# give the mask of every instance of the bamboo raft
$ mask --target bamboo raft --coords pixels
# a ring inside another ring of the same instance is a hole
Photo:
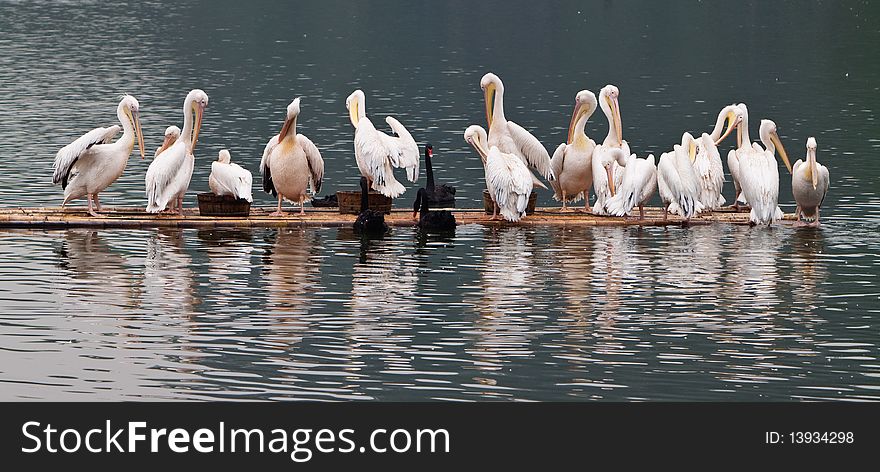
[[[282,217],[268,216],[274,208],[251,208],[249,217],[224,217],[200,216],[197,209],[185,209],[183,215],[155,214],[146,213],[142,208],[105,208],[98,217],[89,216],[84,207],[41,207],[0,209],[0,228],[60,229],[81,227],[94,228],[267,228],[313,226],[331,227],[352,225],[357,215],[340,214],[336,208],[307,208],[305,215],[299,215],[297,209]],[[459,224],[476,224],[496,226],[528,225],[541,226],[627,226],[631,225],[648,226],[681,225],[685,222],[681,217],[670,215],[664,222],[661,208],[645,208],[645,219],[641,220],[637,216],[629,217],[596,216],[579,211],[562,212],[559,208],[537,208],[535,213],[515,223],[499,220],[493,220],[481,209],[450,209]],[[748,212],[728,210],[722,210],[703,214],[691,219],[687,224],[694,225],[717,223],[748,225]],[[386,223],[392,226],[413,226],[412,211],[407,209],[394,209],[386,217]],[[794,214],[786,214],[784,220],[789,223],[795,220]]]

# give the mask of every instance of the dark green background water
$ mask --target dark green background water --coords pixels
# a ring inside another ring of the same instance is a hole
[[[362,242],[346,230],[0,232],[0,399],[276,398],[487,399],[559,400],[563,399],[772,400],[880,398],[878,267],[880,216],[877,112],[880,100],[880,5],[861,2],[573,2],[516,4],[485,2],[384,2],[373,4],[324,1],[312,3],[0,2],[0,206],[57,205],[62,191],[50,185],[52,157],[59,148],[92,127],[111,125],[120,93],[138,97],[149,156],[169,124],[180,124],[181,103],[188,89],[200,87],[210,95],[189,199],[206,189],[210,163],[223,146],[256,175],[263,144],[280,128],[286,104],[303,96],[299,130],[316,142],[326,162],[326,192],[355,187],[357,175],[344,99],[356,87],[367,93],[367,112],[377,122],[390,113],[405,124],[419,143],[434,143],[438,180],[457,186],[461,206],[477,206],[483,183],[481,165],[461,137],[467,124],[485,124],[479,78],[489,70],[503,77],[507,117],[530,129],[551,151],[565,136],[576,91],[619,85],[624,135],[638,156],[670,150],[683,131],[707,132],[722,105],[747,102],[755,136],[760,118],[773,118],[792,158],[803,156],[806,137],[815,136],[833,179],[821,231],[717,226],[693,228],[459,228],[453,238],[424,237],[403,227],[382,241]],[[101,196],[107,205],[145,205],[143,178],[148,162],[133,156],[124,176]],[[608,127],[599,113],[588,123],[587,134],[600,141]],[[791,212],[790,182],[782,171],[780,202]],[[257,204],[270,205],[271,198],[256,190]],[[544,191],[539,204],[555,204]]]

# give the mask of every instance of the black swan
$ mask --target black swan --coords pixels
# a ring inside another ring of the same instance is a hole
[[[366,234],[383,234],[388,231],[388,227],[384,220],[384,213],[369,208],[369,201],[368,196],[369,190],[367,184],[367,179],[362,176],[360,181],[361,191],[361,210],[353,226],[354,230],[359,233]]]
[[[416,219],[416,215],[419,214],[418,225],[421,229],[428,230],[441,231],[454,230],[456,226],[456,221],[454,215],[448,210],[431,211],[429,208],[429,202],[427,190],[421,187],[417,194],[413,209],[413,219]]]
[[[426,167],[426,173],[427,179],[426,188],[429,203],[436,207],[455,207],[455,197],[456,189],[446,184],[435,186],[432,164],[433,148],[431,144],[427,144],[424,151]]]

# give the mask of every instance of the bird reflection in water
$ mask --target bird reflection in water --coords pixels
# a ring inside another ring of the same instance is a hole
[[[270,316],[274,337],[284,336],[288,345],[300,342],[305,336],[310,325],[308,318],[312,305],[312,296],[320,285],[320,253],[322,249],[321,243],[315,230],[307,228],[283,228],[271,233],[266,237],[267,249],[262,258],[264,267],[262,277],[266,286],[267,302],[265,313]]]
[[[791,290],[793,301],[792,306],[794,310],[810,313],[822,310],[821,299],[823,295],[821,288],[825,283],[828,276],[827,266],[819,255],[825,253],[825,239],[821,231],[798,230],[793,232],[790,240],[792,260],[791,274],[787,277],[791,285]]]
[[[155,231],[146,239],[146,256],[144,262],[143,293],[139,307],[149,312],[191,315],[202,302],[196,294],[191,255],[185,251],[185,239],[181,229],[162,228]]]
[[[473,341],[465,349],[468,354],[475,358],[471,367],[486,373],[501,371],[505,363],[521,361],[534,355],[532,340],[542,334],[534,327],[539,320],[545,318],[548,312],[547,307],[536,296],[542,289],[545,277],[535,259],[534,231],[530,228],[514,227],[487,227],[485,232],[478,290],[473,302],[479,315],[473,320],[473,329],[465,331]],[[512,394],[509,390],[495,388],[496,378],[486,378],[481,376],[473,378],[477,384],[487,386],[480,389],[480,394],[486,397],[506,397]],[[511,385],[502,385],[507,389]]]
[[[68,297],[83,300],[91,300],[117,307],[133,308],[138,306],[141,291],[134,273],[126,269],[130,263],[123,253],[110,245],[103,239],[98,231],[90,229],[72,229],[66,231],[60,245],[56,247],[55,252],[58,257],[58,266],[70,274],[68,289]]]
[[[412,356],[407,353],[412,343],[413,324],[418,321],[419,313],[417,298],[418,292],[417,263],[413,254],[403,250],[399,242],[389,239],[352,235],[347,238],[357,241],[357,262],[354,262],[351,283],[351,298],[348,302],[351,314],[348,336],[347,355],[360,360],[367,369],[412,372]],[[345,237],[349,230],[340,228],[340,239]]]

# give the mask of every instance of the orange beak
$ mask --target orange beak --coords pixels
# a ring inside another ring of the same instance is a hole
[[[195,126],[194,128],[191,146],[191,152],[194,153],[201,127],[202,127],[202,122],[205,106],[201,104],[198,104],[195,111],[196,115]]]
[[[289,131],[294,120],[292,119],[286,119],[280,132],[278,138],[279,142],[284,139],[284,138],[287,134]]]
[[[616,192],[615,187],[612,168],[613,168],[613,165],[608,165],[610,166],[605,167],[608,179],[608,184],[611,195],[612,196],[614,196]]]
[[[139,149],[142,159],[145,159],[145,152],[143,136],[141,125],[139,117],[139,111],[132,111],[132,117],[136,130],[137,140]]]

